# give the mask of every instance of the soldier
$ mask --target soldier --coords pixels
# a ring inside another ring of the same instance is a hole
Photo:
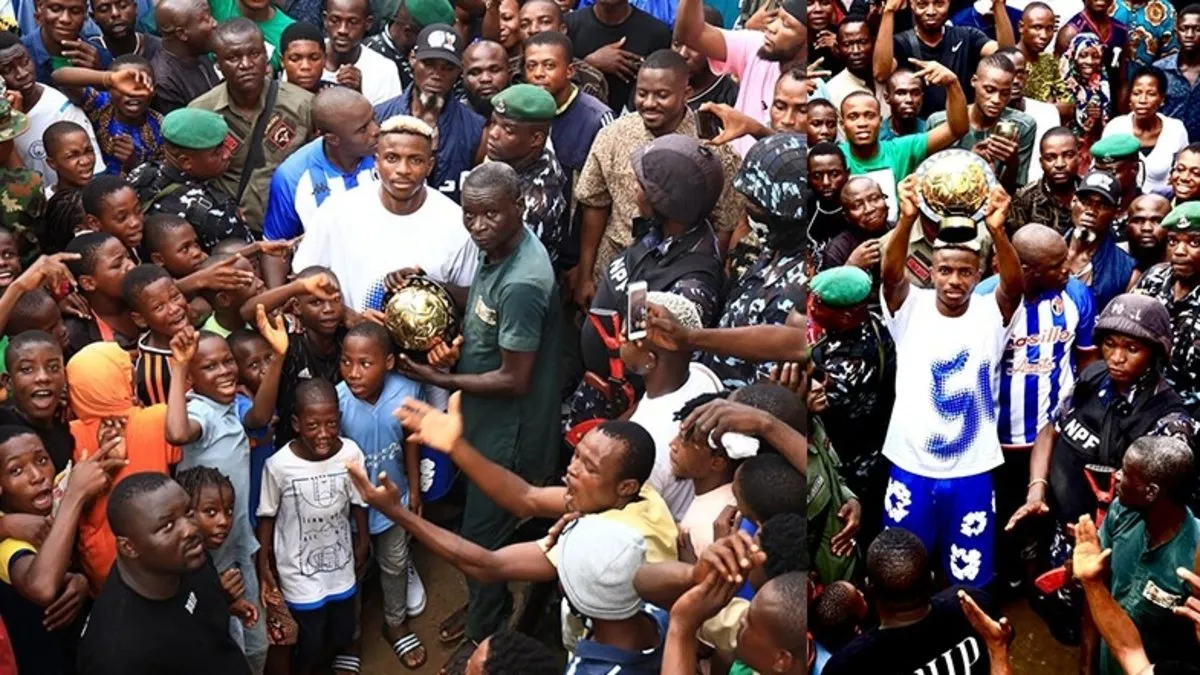
[[[555,116],[557,107],[553,97],[542,88],[529,84],[516,84],[490,98],[493,109],[486,142],[488,159],[506,163],[513,167],[520,179],[522,198],[522,219],[525,225],[539,237],[556,267],[566,244],[567,178],[548,142],[550,125]]]
[[[45,212],[47,203],[43,191],[43,179],[39,173],[25,168],[7,168],[14,149],[13,140],[28,130],[28,118],[13,107],[7,98],[0,97],[0,210],[1,224],[10,231],[17,244],[22,260],[27,262],[36,259],[39,252],[35,226],[40,223]]]
[[[247,19],[234,19],[219,26],[214,33],[213,46],[224,81],[190,103],[189,107],[214,111],[223,117],[230,131],[226,143],[230,149],[231,159],[224,174],[215,181],[224,190],[235,197],[244,209],[244,217],[253,230],[261,232],[272,174],[282,161],[307,142],[313,133],[312,108],[313,94],[288,82],[274,82],[269,79],[268,57],[261,30]],[[268,115],[262,131],[260,159],[250,170],[249,179],[243,177],[251,158],[252,138],[260,116]],[[272,102],[268,83],[277,89]]]
[[[141,165],[130,174],[129,180],[137,192],[143,211],[148,215],[159,213],[174,214],[187,220],[194,227],[200,246],[210,254],[215,245],[227,238],[239,238],[251,242],[253,237],[232,196],[216,185],[215,180],[225,173],[230,161],[230,151],[225,141],[230,129],[222,116],[210,111],[185,108],[173,111],[165,117],[162,125],[164,158]]]

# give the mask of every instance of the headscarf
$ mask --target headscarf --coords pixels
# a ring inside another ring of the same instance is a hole
[[[1075,115],[1074,126],[1076,131],[1082,130],[1082,123],[1087,118],[1087,107],[1093,103],[1098,104],[1101,110],[1101,118],[1098,123],[1100,130],[1109,122],[1111,97],[1110,84],[1105,77],[1104,58],[1106,46],[1095,33],[1083,32],[1075,36],[1060,59],[1060,71],[1063,81],[1075,103]],[[1088,77],[1078,71],[1079,54],[1088,49],[1100,50],[1100,68]]]
[[[67,365],[67,375],[70,404],[79,420],[85,422],[110,417],[128,417],[134,408],[133,367],[130,355],[115,342],[95,342],[84,347],[70,359]]]

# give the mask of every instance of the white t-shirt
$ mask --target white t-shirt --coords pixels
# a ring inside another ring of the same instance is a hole
[[[695,496],[685,514],[679,521],[679,529],[688,531],[694,552],[698,556],[714,542],[714,530],[713,525],[717,518],[727,506],[737,506],[731,483],[720,486],[704,494]]]
[[[1044,173],[1040,164],[1040,143],[1045,133],[1051,129],[1062,125],[1058,108],[1053,104],[1025,97],[1025,108],[1024,112],[1034,119],[1036,126],[1034,145],[1028,172],[1028,182],[1034,182],[1040,179]]]
[[[374,106],[400,95],[403,89],[395,63],[367,46],[363,44],[358,59],[353,65],[361,71],[361,92]],[[322,76],[322,81],[337,82],[336,72],[325,69]]]
[[[680,423],[674,419],[674,414],[693,398],[706,393],[715,393],[721,390],[721,380],[709,369],[700,363],[690,363],[689,376],[685,383],[676,391],[654,398],[646,396],[639,400],[630,420],[639,424],[646,429],[654,440],[656,449],[655,460],[649,482],[667,503],[673,518],[677,521],[682,519],[695,496],[692,481],[675,478],[670,462],[670,443],[678,435]]]
[[[882,453],[902,470],[924,477],[940,479],[966,477],[988,472],[1004,462],[997,432],[998,368],[1009,331],[993,296],[972,297],[967,311],[960,317],[948,317],[938,312],[935,290],[913,287],[897,313],[891,315],[883,299],[885,322],[894,339],[897,359],[896,398]]]
[[[313,265],[322,265],[330,268],[340,280],[345,304],[355,309],[376,308],[382,303],[385,275],[406,267],[420,267],[433,281],[466,287],[473,281],[477,265],[478,249],[464,226],[461,207],[438,190],[426,189],[425,203],[415,212],[404,217],[385,210],[378,193],[382,189],[377,182],[360,186],[328,198],[317,210],[294,257],[293,267],[296,272]]]
[[[294,610],[310,610],[352,596],[356,586],[355,564],[351,528],[351,506],[365,507],[365,503],[353,485],[347,470],[347,464],[365,462],[360,448],[350,439],[342,438],[342,447],[336,454],[322,461],[315,462],[302,459],[293,452],[290,444],[267,459],[263,472],[261,494],[257,516],[275,518],[273,542],[279,586],[287,603]]]
[[[1145,167],[1145,173],[1141,188],[1141,193],[1150,193],[1168,189],[1168,180],[1177,153],[1189,144],[1189,134],[1182,121],[1178,119],[1158,114],[1158,118],[1162,121],[1162,129],[1151,152],[1146,155],[1138,154]],[[1118,134],[1133,134],[1132,114],[1124,114],[1113,118],[1104,128],[1102,138]]]
[[[106,168],[90,121],[82,110],[69,101],[63,93],[51,87],[43,85],[43,93],[39,100],[27,114],[29,125],[28,129],[14,140],[16,150],[26,168],[41,173],[44,184],[49,187],[56,185],[58,179],[56,171],[50,167],[46,159],[46,153],[42,138],[44,131],[52,124],[59,121],[72,121],[83,127],[91,140],[96,158],[94,174],[101,174]]]

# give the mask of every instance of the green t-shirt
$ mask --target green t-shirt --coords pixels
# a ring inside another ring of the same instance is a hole
[[[1023,112],[1006,107],[1000,116],[999,121],[1011,121],[1017,124],[1019,129],[1018,142],[1018,151],[1017,186],[1022,186],[1028,183],[1028,172],[1033,152],[1034,142],[1036,138],[1037,126],[1034,118]],[[969,150],[990,135],[992,129],[978,130],[971,128],[966,135],[951,146]],[[929,118],[927,123],[931,128],[946,121],[946,115],[944,111],[934,112]],[[1001,168],[998,163],[994,168],[998,173]]]
[[[529,231],[510,257],[498,262],[487,262],[482,251],[478,272],[470,288],[463,324],[463,345],[457,373],[477,374],[498,370],[502,364],[502,351],[536,353],[529,391],[523,396],[481,396],[463,392],[462,399],[464,437],[486,457],[535,483],[547,479],[556,466],[561,436],[559,428],[561,390],[560,371],[561,347],[560,302],[554,271],[544,247]]]
[[[281,53],[280,44],[283,31],[296,21],[275,6],[271,18],[263,22],[256,22],[264,36],[271,65],[273,69],[278,70],[281,62]],[[243,16],[236,0],[209,0],[210,9],[214,18],[220,23]]]
[[[1183,604],[1192,592],[1191,587],[1174,572],[1178,568],[1193,569],[1196,549],[1200,544],[1200,525],[1189,510],[1181,528],[1172,539],[1154,549],[1147,549],[1147,532],[1144,516],[1123,506],[1118,500],[1112,505],[1105,518],[1099,534],[1101,547],[1113,550],[1110,565],[1112,576],[1109,587],[1113,597],[1137,627],[1150,661],[1156,663],[1174,661],[1188,663],[1200,663],[1200,646],[1196,642],[1193,623],[1172,614],[1172,607]],[[1102,643],[1100,650],[1100,675],[1120,675],[1123,671],[1107,646]]]
[[[863,175],[873,179],[878,184],[888,200],[889,210],[889,220],[894,222],[899,216],[897,184],[914,171],[927,155],[928,133],[924,132],[878,142],[878,151],[874,157],[864,160],[857,157],[852,153],[848,142],[841,142],[840,147],[846,158],[848,171],[851,176]],[[927,128],[935,126],[931,122]]]

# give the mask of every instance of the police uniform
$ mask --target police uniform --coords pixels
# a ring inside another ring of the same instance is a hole
[[[265,161],[262,166],[254,170],[241,201],[246,220],[255,231],[261,231],[269,191],[271,176],[280,163],[309,140],[314,132],[311,113],[313,94],[288,82],[279,82],[276,100],[266,124],[262,144]],[[190,103],[189,107],[213,111],[221,115],[226,121],[229,131],[224,141],[230,150],[231,160],[225,174],[216,180],[216,184],[229,194],[236,194],[249,153],[249,140],[255,125],[266,104],[268,86],[264,86],[257,108],[247,117],[233,108],[226,83],[222,83]]]
[[[1117,163],[1130,160],[1140,162],[1141,142],[1131,134],[1114,134],[1101,139],[1093,144],[1089,150],[1095,162],[1113,162]],[[1124,242],[1128,240],[1126,230],[1129,214],[1127,208],[1119,208],[1118,213],[1111,226],[1111,230],[1116,242]]]
[[[17,243],[23,267],[27,267],[41,254],[37,233],[46,212],[47,202],[43,189],[43,179],[39,173],[25,168],[0,168],[0,223],[11,232]],[[22,113],[13,109],[7,99],[0,98],[0,143],[10,142],[28,130],[28,118]]]
[[[235,199],[212,181],[202,181],[194,178],[163,160],[144,163],[129,175],[129,181],[137,193],[143,212],[147,214],[168,213],[184,218],[192,225],[202,248],[209,253],[221,241],[227,238],[237,238],[253,242],[253,236],[239,212]],[[185,108],[171,112],[163,120],[162,132],[166,142],[184,149],[195,150],[207,150],[222,144],[229,132],[226,122],[216,113]]]

